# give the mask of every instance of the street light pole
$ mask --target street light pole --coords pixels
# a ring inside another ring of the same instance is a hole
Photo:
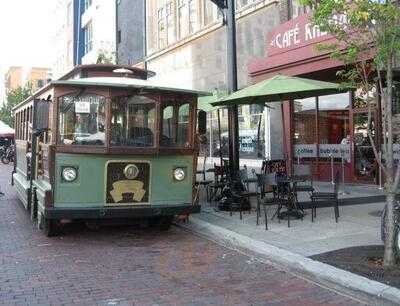
[[[227,0],[226,21],[227,19],[227,64],[228,92],[231,93],[237,91],[238,87],[237,82],[237,64],[236,41],[236,32],[235,9],[235,0]],[[238,174],[239,166],[239,135],[238,112],[238,105],[233,105],[228,107],[228,126],[229,148],[230,174],[232,178]]]
[[[235,9],[235,0],[210,0],[214,3],[221,9],[225,10],[226,14],[227,30],[227,77],[228,81],[227,85],[229,94],[238,90],[237,80],[237,65],[236,42],[236,32]],[[238,109],[237,105],[228,106],[228,127],[230,172],[233,179],[238,175],[239,166],[239,134],[238,113]]]

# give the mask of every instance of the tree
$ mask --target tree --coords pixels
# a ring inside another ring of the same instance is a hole
[[[362,0],[302,0],[302,4],[311,6],[314,10],[312,19],[314,24],[319,26],[320,30],[328,32],[336,38],[337,42],[329,45],[322,45],[318,49],[331,51],[332,57],[344,61],[345,69],[339,73],[343,80],[344,85],[358,88],[368,108],[368,116],[367,133],[373,148],[375,157],[382,170],[385,181],[386,207],[386,233],[384,259],[384,266],[388,267],[396,264],[396,255],[394,246],[395,240],[395,197],[398,190],[400,178],[400,166],[395,164],[393,149],[394,141],[394,125],[400,123],[394,119],[393,107],[399,98],[394,95],[394,85],[393,70],[396,66],[396,60],[400,55],[400,8],[394,1]],[[380,105],[382,117],[382,133],[383,143],[376,143],[372,131],[372,110]],[[383,159],[380,158],[381,151]]]
[[[29,97],[32,93],[32,87],[30,83],[28,83],[28,84],[22,87],[20,86],[15,89],[14,89],[7,93],[6,99],[5,103],[1,106],[0,111],[0,120],[12,127],[13,127],[14,123],[14,118],[12,114],[12,108]]]
[[[96,59],[96,64],[116,64],[116,54],[115,52],[111,52],[101,49],[98,52],[97,61]]]

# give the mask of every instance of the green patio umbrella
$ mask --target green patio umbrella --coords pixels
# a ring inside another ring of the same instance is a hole
[[[247,87],[235,92],[228,96],[222,98],[211,104],[217,106],[236,104],[262,104],[268,102],[276,102],[286,100],[300,99],[309,97],[333,94],[347,91],[348,89],[342,88],[339,84],[303,78],[282,75],[278,75],[271,78]]]
[[[208,112],[212,111],[217,109],[217,107],[213,106],[213,102],[214,103],[218,101],[224,97],[227,96],[227,92],[225,91],[219,91],[215,90],[212,94],[212,95],[198,97],[198,109]]]

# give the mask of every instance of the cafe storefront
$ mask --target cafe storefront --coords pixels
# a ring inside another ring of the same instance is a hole
[[[351,92],[283,102],[282,106],[283,138],[283,151],[290,168],[295,163],[312,165],[314,180],[330,181],[337,171],[344,172],[345,181],[352,182],[379,184],[379,168],[374,155],[372,146],[367,133],[368,113],[365,97],[356,90]],[[334,38],[328,34],[319,30],[318,26],[313,26],[309,19],[309,15],[305,14],[282,24],[270,32],[267,38],[266,58],[255,59],[249,63],[249,73],[255,83],[271,77],[279,73],[287,75],[298,76],[325,81],[337,82],[337,71],[343,69],[342,63],[330,58],[329,52],[319,52],[316,48],[317,44],[334,42]],[[380,106],[379,101],[372,113],[372,123],[373,139],[377,144],[382,141]],[[395,158],[400,157],[400,133],[395,131]],[[396,125],[400,124],[398,112],[394,106]]]

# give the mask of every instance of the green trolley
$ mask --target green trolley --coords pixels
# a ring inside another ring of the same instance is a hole
[[[60,79],[52,82],[13,109],[15,119],[16,159],[12,176],[12,182],[25,208],[30,211],[31,217],[48,236],[55,235],[60,224],[74,220],[95,221],[102,219],[146,219],[167,229],[176,215],[200,212],[195,184],[198,151],[197,136],[206,132],[206,117],[204,112],[197,109],[197,98],[207,93],[158,85],[149,78],[153,73],[142,69],[112,65],[84,65],[77,67]]]

